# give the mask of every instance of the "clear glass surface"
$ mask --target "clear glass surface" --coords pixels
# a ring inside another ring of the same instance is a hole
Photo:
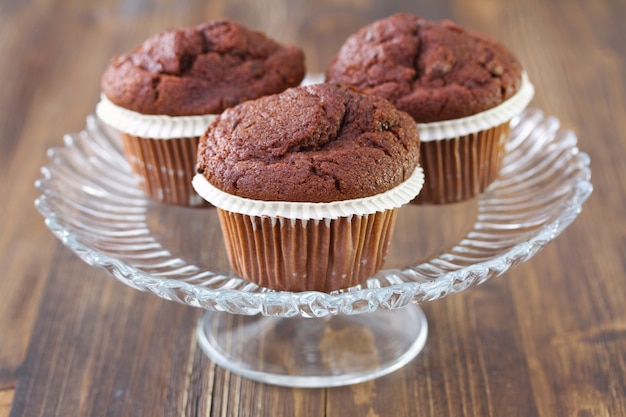
[[[207,311],[198,323],[198,343],[205,353],[217,364],[250,379],[277,385],[308,388],[341,386],[358,383],[385,375],[405,365],[421,351],[427,339],[427,322],[423,311],[416,305],[410,305],[402,309],[382,310],[360,315],[336,315],[314,319],[299,317],[275,317],[236,315],[221,312]]]
[[[317,292],[276,292],[239,279],[229,265],[216,211],[212,207],[190,208],[153,203],[141,192],[121,151],[119,136],[91,115],[84,131],[64,136],[65,146],[48,150],[49,160],[36,184],[42,195],[34,202],[51,231],[87,264],[109,271],[115,278],[136,289],[207,310],[197,325],[199,347],[216,363],[246,377],[267,383],[301,387],[327,387],[356,383],[381,376],[403,366],[421,351],[427,336],[427,321],[417,304],[458,292],[501,274],[532,257],[573,222],[592,191],[588,156],[578,150],[576,135],[560,129],[558,120],[531,108],[512,121],[512,132],[500,176],[487,192],[472,201],[442,206],[407,205],[400,209],[385,268],[362,285],[328,294]]]
[[[500,177],[482,196],[469,202],[447,206],[421,206],[410,204],[401,208],[385,269],[361,285],[329,294],[317,292],[277,292],[259,287],[236,276],[229,266],[216,212],[213,208],[189,208],[156,204],[146,198],[136,184],[130,168],[122,154],[118,135],[90,115],[84,131],[64,136],[65,146],[49,149],[49,164],[41,168],[42,176],[35,184],[42,193],[35,203],[50,230],[86,263],[107,270],[117,279],[134,288],[153,293],[163,298],[206,309],[248,315],[322,317],[330,315],[372,312],[378,309],[393,309],[440,298],[486,281],[529,259],[556,237],[575,219],[592,190],[588,155],[578,151],[576,135],[560,129],[558,119],[545,116],[539,109],[529,109],[512,122],[512,132]],[[430,225],[431,234],[424,236],[425,225]]]

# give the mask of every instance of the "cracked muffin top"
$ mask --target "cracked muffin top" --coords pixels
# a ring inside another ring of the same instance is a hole
[[[174,116],[212,114],[220,114],[224,109],[244,101],[279,92],[299,84],[304,76],[304,55],[301,49],[294,46],[282,45],[258,32],[228,20],[214,20],[197,26],[163,32],[148,39],[131,53],[114,57],[102,77],[102,89],[107,98],[118,106],[144,114],[158,114]]]
[[[352,89],[333,84],[319,84],[311,86],[292,88],[281,93],[246,102],[226,110],[210,125],[200,141],[198,151],[197,170],[214,186],[229,194],[256,200],[302,202],[331,202],[372,196],[387,191],[408,179],[417,167],[419,158],[419,140],[417,126],[409,115],[396,109],[390,102],[380,97],[359,93]]]
[[[473,115],[496,106],[513,95],[520,88],[522,77],[522,66],[515,56],[501,44],[479,33],[467,31],[450,21],[433,22],[408,14],[397,14],[368,25],[347,39],[328,68],[326,74],[326,81],[350,85],[364,92],[384,97],[409,114],[419,123],[447,120]]]

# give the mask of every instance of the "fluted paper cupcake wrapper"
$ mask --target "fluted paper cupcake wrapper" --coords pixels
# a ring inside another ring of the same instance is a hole
[[[498,175],[505,153],[505,147],[510,131],[510,124],[506,122],[498,126],[468,135],[450,139],[424,142],[420,146],[420,162],[424,168],[426,180],[423,189],[413,202],[418,203],[432,203],[441,204],[465,201],[484,192],[489,185],[494,182]]]
[[[362,216],[341,217],[331,220],[306,220],[250,216],[218,209],[219,216],[231,265],[240,276],[263,287],[283,291],[317,291],[328,292],[357,285],[374,275],[384,263],[396,218],[397,208]]]
[[[509,137],[511,119],[522,112],[527,106],[534,94],[534,88],[528,79],[527,74],[522,73],[522,86],[515,95],[492,109],[467,117],[453,120],[429,123],[418,123],[421,144],[420,153],[420,165],[424,168],[426,178],[423,190],[413,202],[443,204],[465,201],[483,193],[497,177],[503,161],[506,143]]]
[[[156,139],[173,139],[193,137],[201,137],[209,125],[218,116],[214,114],[187,116],[147,115],[132,111],[116,105],[109,100],[105,95],[102,95],[100,101],[96,107],[96,114],[103,121],[112,127],[122,132],[132,136]]]
[[[406,181],[386,192],[371,197],[326,203],[286,202],[252,200],[231,195],[216,188],[200,173],[194,177],[193,184],[198,194],[217,207],[231,266],[241,277],[264,287],[276,290],[329,292],[359,284],[371,277],[382,267],[389,245],[398,207],[410,202],[421,190],[424,180],[422,168],[418,167]]]
[[[137,178],[139,185],[150,198],[160,202],[185,206],[197,206],[206,204],[202,198],[197,195],[191,185],[191,181],[195,172],[196,155],[199,138],[218,115],[183,116],[145,115],[117,106],[103,95],[95,110],[101,120],[121,133],[125,156]]]
[[[270,201],[255,200],[236,196],[222,191],[213,185],[201,174],[196,174],[193,179],[193,186],[198,194],[215,206],[228,211],[251,216],[258,216],[279,217],[291,219],[314,220],[335,219],[341,217],[370,214],[399,207],[411,201],[419,194],[424,182],[424,176],[422,168],[418,166],[407,180],[395,187],[385,192],[370,197],[325,203]]]
[[[125,156],[137,178],[138,184],[148,197],[160,202],[184,206],[201,206],[207,203],[196,193],[191,184],[192,179],[195,173],[195,163],[199,137],[171,139],[148,139],[121,133],[122,143]]]

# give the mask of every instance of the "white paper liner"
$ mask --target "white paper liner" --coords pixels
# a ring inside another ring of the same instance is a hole
[[[534,95],[534,87],[528,78],[527,74],[523,71],[522,76],[522,83],[519,90],[511,97],[496,107],[487,110],[467,117],[451,120],[427,123],[417,123],[421,142],[453,138],[463,136],[497,126],[510,120],[525,109]]]
[[[133,136],[155,139],[167,139],[193,137],[198,137],[203,135],[209,124],[218,116],[214,114],[190,116],[146,115],[123,108],[114,104],[102,93],[101,100],[96,107],[96,114],[101,120],[116,129]]]
[[[325,203],[270,201],[255,200],[236,196],[223,192],[214,186],[201,174],[196,174],[192,181],[193,186],[197,193],[213,205],[224,210],[251,216],[259,216],[280,217],[292,219],[311,220],[335,219],[341,217],[347,217],[355,215],[364,215],[400,207],[414,199],[419,194],[424,182],[424,177],[422,168],[418,166],[410,177],[399,185],[383,193],[363,198]]]
[[[315,85],[316,84],[324,83],[325,79],[325,75],[322,73],[307,73],[302,81],[300,85],[303,86]]]

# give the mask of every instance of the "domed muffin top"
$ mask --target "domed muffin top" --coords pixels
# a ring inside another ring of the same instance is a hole
[[[419,139],[416,124],[409,115],[396,109],[393,105],[383,98],[359,93],[352,89],[332,84],[320,84],[311,86],[292,88],[281,93],[246,102],[224,111],[209,127],[199,142],[197,169],[214,187],[232,195],[256,200],[324,203],[372,196],[386,191],[404,182],[413,174],[419,159]]]
[[[492,108],[514,95],[520,87],[522,79],[522,66],[513,54],[499,43],[479,33],[467,31],[450,21],[433,22],[408,14],[397,14],[368,25],[348,38],[328,68],[326,74],[326,81],[349,85],[367,93],[387,98],[400,109],[406,111],[419,123],[424,123],[466,117]]]
[[[281,45],[260,32],[251,30],[235,22],[227,20],[214,20],[197,26],[172,30],[152,36],[130,53],[114,57],[102,77],[102,89],[107,98],[118,106],[144,114],[157,114],[173,116],[183,116],[221,113],[224,109],[244,101],[279,92],[299,84],[305,75],[303,51],[294,46]]]

